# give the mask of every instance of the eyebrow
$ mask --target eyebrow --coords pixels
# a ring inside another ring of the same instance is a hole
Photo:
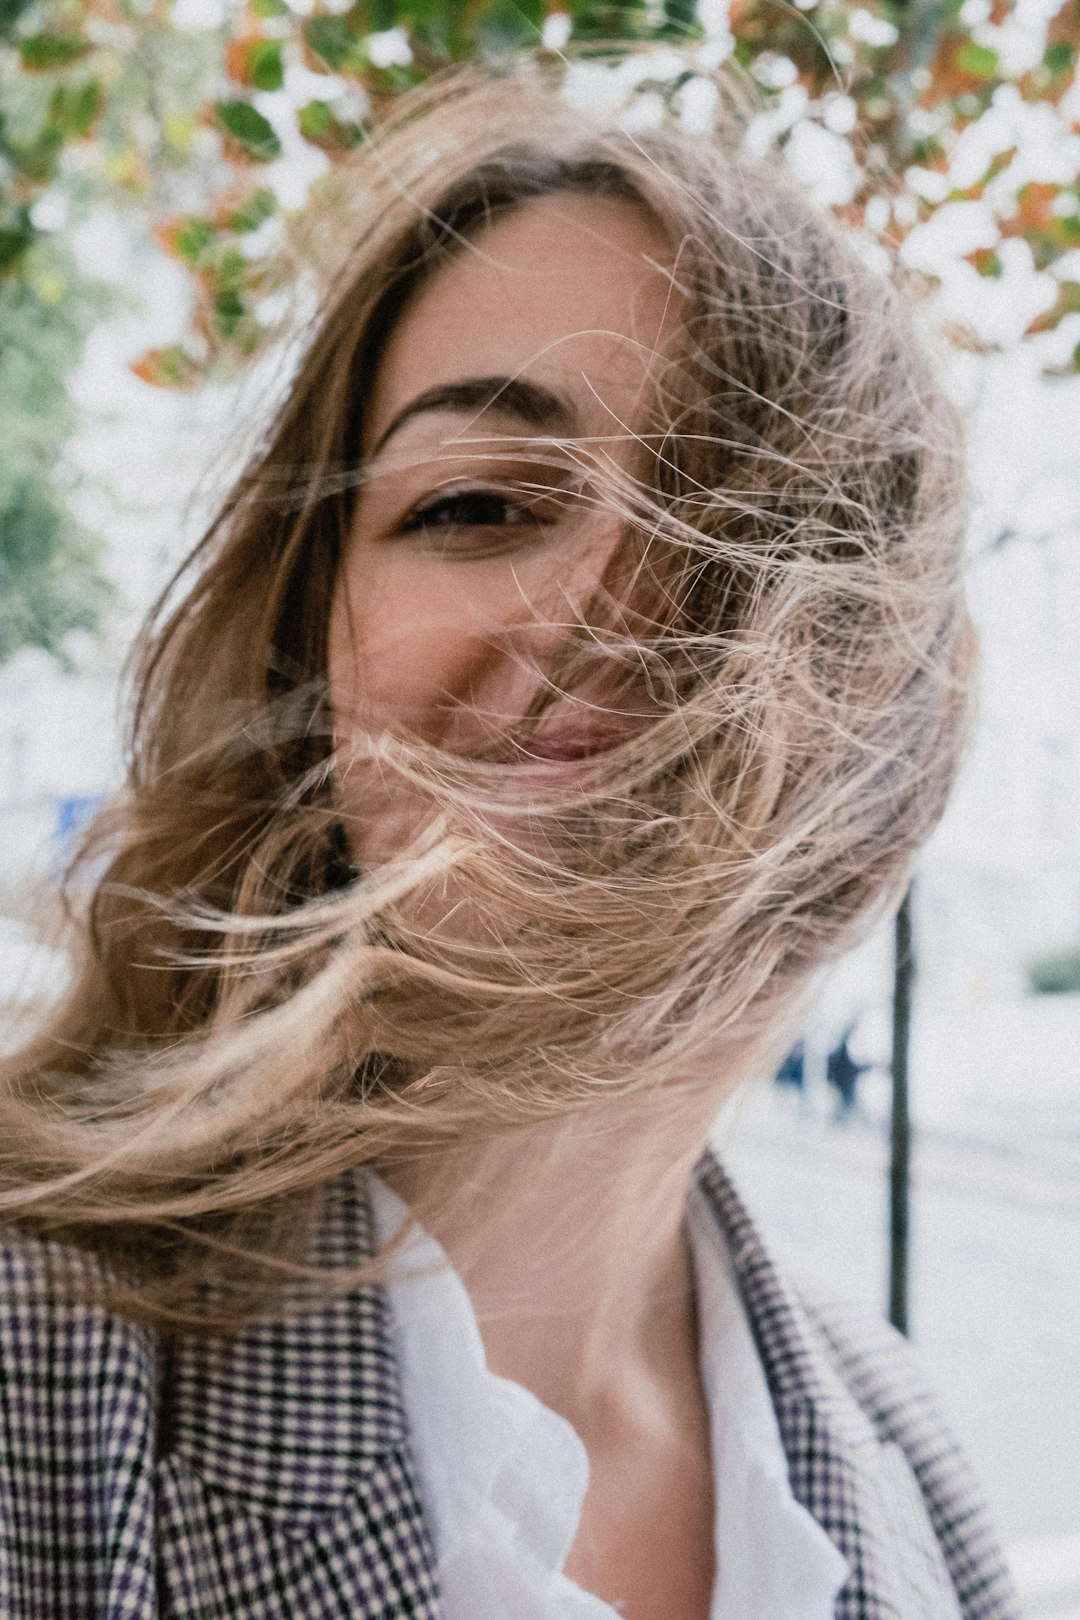
[[[577,418],[572,404],[566,397],[541,384],[522,377],[489,376],[466,379],[436,386],[422,392],[397,413],[379,439],[372,452],[373,457],[379,453],[391,437],[411,419],[423,413],[442,411],[473,412],[480,414],[491,411],[517,418],[531,427],[566,432],[572,428]]]

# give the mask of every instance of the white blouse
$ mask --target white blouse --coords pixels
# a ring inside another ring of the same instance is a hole
[[[466,1290],[435,1240],[418,1229],[396,1259],[388,1285],[403,1394],[446,1620],[619,1620],[618,1611],[568,1578],[562,1571],[576,1533],[588,1481],[588,1455],[573,1426],[521,1385],[488,1372],[478,1324]],[[846,1559],[791,1493],[784,1454],[769,1391],[734,1277],[726,1243],[699,1189],[693,1188],[687,1208],[698,1300],[701,1368],[710,1417],[714,1474],[716,1575],[709,1620],[833,1620],[836,1598],[850,1571]],[[373,1174],[372,1205],[379,1244],[389,1242],[408,1215],[405,1204]]]

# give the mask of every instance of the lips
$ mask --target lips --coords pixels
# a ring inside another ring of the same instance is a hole
[[[567,762],[583,760],[610,751],[626,739],[626,732],[592,727],[576,726],[535,734],[524,744],[523,751],[527,758],[546,761]]]

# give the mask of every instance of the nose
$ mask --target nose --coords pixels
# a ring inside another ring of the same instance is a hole
[[[549,683],[568,632],[564,622],[529,620],[489,626],[482,632],[468,632],[458,635],[452,658],[447,658],[442,671],[443,683],[436,712],[430,718],[436,723],[430,739],[457,752],[497,744],[509,730],[527,716]]]

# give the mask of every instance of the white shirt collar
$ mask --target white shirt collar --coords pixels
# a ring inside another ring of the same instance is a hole
[[[735,1615],[755,1620],[833,1620],[836,1598],[849,1573],[849,1563],[818,1523],[791,1493],[787,1462],[769,1389],[737,1285],[726,1241],[700,1189],[693,1188],[686,1210],[695,1270],[700,1330],[700,1364],[709,1410],[712,1439],[717,1573],[711,1608],[712,1620]]]
[[[568,1579],[561,1571],[575,1536],[588,1481],[586,1449],[572,1426],[524,1387],[487,1371],[481,1337],[467,1292],[433,1237],[417,1229],[396,1261],[388,1287],[403,1395],[424,1506],[436,1554],[445,1620],[617,1620],[617,1611]],[[686,1208],[698,1294],[702,1373],[712,1426],[717,1574],[711,1607],[712,1620],[832,1620],[837,1595],[849,1572],[848,1562],[792,1494],[772,1403],[723,1237],[697,1188]],[[407,1217],[406,1207],[381,1180],[371,1176],[372,1211],[380,1246],[391,1239]]]

